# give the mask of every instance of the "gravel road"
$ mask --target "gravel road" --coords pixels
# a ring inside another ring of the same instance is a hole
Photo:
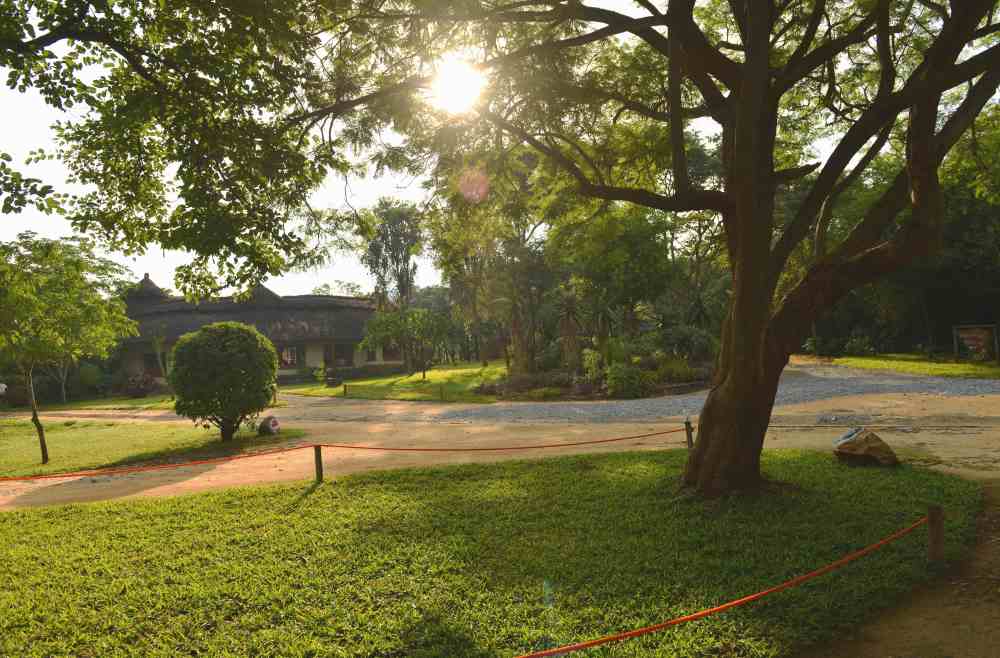
[[[958,396],[1000,394],[1000,380],[927,377],[813,364],[789,365],[784,371],[777,394],[776,405],[788,405],[854,395],[873,394],[925,393]],[[697,414],[704,403],[706,391],[689,394],[649,399],[585,402],[505,403],[462,407],[435,413],[437,419],[458,422],[613,422],[654,420],[667,417]]]

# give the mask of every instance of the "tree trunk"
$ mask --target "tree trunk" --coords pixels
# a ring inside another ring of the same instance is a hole
[[[44,428],[39,418],[38,413],[37,399],[36,399],[33,381],[33,372],[29,369],[26,374],[26,380],[32,411],[32,416],[31,420],[36,429],[38,436],[41,455],[41,463],[46,464],[50,461],[45,436]]]
[[[723,355],[715,386],[710,392],[699,418],[697,441],[687,461],[683,483],[705,496],[712,497],[738,490],[753,489],[761,484],[760,457],[776,394],[780,375],[787,362],[787,354],[760,349],[761,354],[752,356],[756,358],[734,360]],[[728,335],[723,351],[733,348]]]
[[[61,402],[65,405],[68,401],[66,385],[69,371],[69,365],[63,365],[59,367],[60,392],[61,396]]]
[[[514,374],[529,374],[534,372],[534,360],[522,313],[519,305],[515,303],[512,310],[511,319],[511,342],[513,350],[512,360],[513,362]]]
[[[223,421],[220,425],[221,440],[224,442],[228,442],[233,439],[238,429],[238,424],[232,421]]]

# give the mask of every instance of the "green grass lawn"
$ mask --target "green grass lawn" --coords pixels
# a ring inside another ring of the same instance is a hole
[[[170,395],[163,394],[137,398],[121,396],[83,400],[75,400],[64,403],[53,403],[45,404],[40,407],[43,411],[72,410],[129,410],[133,411],[148,410],[173,409],[174,402]],[[20,408],[20,410],[31,410],[26,408]]]
[[[339,478],[316,487],[307,483],[231,490],[175,498],[135,500],[0,513],[0,654],[23,656],[78,655],[92,656],[257,655],[308,656],[507,656],[647,625],[749,594],[825,564],[913,522],[932,501],[946,507],[948,559],[962,558],[972,543],[981,490],[973,483],[922,469],[873,470],[840,466],[827,454],[779,451],[764,453],[765,474],[784,483],[763,495],[705,502],[677,495],[675,483],[687,455],[681,450],[580,456],[531,461],[372,473]],[[926,562],[926,531],[921,529],[885,549],[817,580],[718,616],[588,652],[586,656],[783,657],[805,644],[827,640],[896,601],[932,573]]]
[[[377,399],[442,401],[442,391],[444,401],[486,403],[496,401],[496,396],[478,394],[473,390],[482,383],[494,382],[507,374],[503,362],[492,362],[484,368],[481,363],[468,363],[452,366],[437,366],[427,371],[425,381],[421,372],[408,376],[402,374],[347,381],[348,397],[359,399]],[[329,387],[323,384],[301,384],[281,388],[281,392],[323,397],[343,397],[343,386]]]
[[[66,403],[48,403],[40,405],[40,410],[44,412],[51,411],[84,411],[88,410],[121,411],[172,410],[174,406],[174,400],[169,394],[158,394],[138,398],[119,396],[81,400],[73,400]],[[30,406],[0,409],[0,412],[7,411],[30,412]],[[286,406],[284,402],[280,400],[268,408],[274,408]]]
[[[285,429],[276,437],[258,437],[252,432],[241,433],[229,444],[222,444],[217,430],[173,423],[132,423],[112,421],[46,419],[42,416],[51,462],[41,466],[37,435],[31,421],[20,419],[0,419],[0,476],[19,476],[113,467],[150,461],[184,461],[231,455],[271,447],[276,443],[305,436],[303,430]]]
[[[988,363],[980,363],[965,361],[943,360],[928,360],[925,355],[905,354],[887,354],[871,357],[843,357],[834,359],[833,364],[868,369],[889,370],[909,374],[931,376],[969,378],[1000,378],[1000,366],[996,362]]]

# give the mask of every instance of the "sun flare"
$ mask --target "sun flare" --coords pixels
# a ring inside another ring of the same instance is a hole
[[[450,114],[462,114],[470,111],[480,98],[487,81],[484,73],[466,60],[454,55],[444,57],[437,65],[435,75],[429,87],[429,102],[435,107]]]

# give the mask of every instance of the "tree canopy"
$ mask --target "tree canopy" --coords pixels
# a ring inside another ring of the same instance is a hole
[[[996,1],[796,0],[780,3],[739,0],[639,0],[596,6],[574,1],[380,0],[299,5],[87,2],[71,3],[42,3],[31,21],[32,2],[11,2],[0,28],[0,56],[14,86],[39,88],[50,103],[85,103],[84,118],[59,126],[64,154],[79,180],[99,188],[70,205],[73,220],[133,247],[154,241],[195,250],[200,256],[182,277],[188,285],[202,283],[200,266],[220,257],[230,278],[244,281],[309,257],[308,243],[295,230],[295,209],[307,208],[309,193],[329,170],[347,171],[351,154],[364,153],[376,167],[428,174],[431,188],[451,191],[454,209],[486,203],[523,225],[538,225],[630,204],[668,213],[699,213],[720,223],[733,294],[722,332],[717,379],[708,400],[684,481],[708,494],[759,484],[759,454],[781,370],[819,318],[848,293],[931,254],[943,232],[940,165],[993,99],[1000,81],[1000,23],[995,22]],[[426,91],[440,62],[465,56],[486,76],[483,96],[470,112],[448,115],[434,108]],[[856,196],[852,225],[826,230],[849,189],[875,170],[888,181],[865,200]],[[97,82],[81,83],[81,66],[92,61],[110,65]],[[815,247],[809,259],[803,251],[810,235]]]
[[[37,414],[33,377],[39,367],[52,366],[66,367],[84,357],[105,357],[121,338],[136,334],[136,324],[127,317],[122,296],[128,272],[116,263],[96,254],[92,240],[80,238],[50,240],[25,231],[13,242],[0,244],[0,353],[0,357],[13,363],[25,379],[41,447],[43,464],[48,461],[43,428]]]

